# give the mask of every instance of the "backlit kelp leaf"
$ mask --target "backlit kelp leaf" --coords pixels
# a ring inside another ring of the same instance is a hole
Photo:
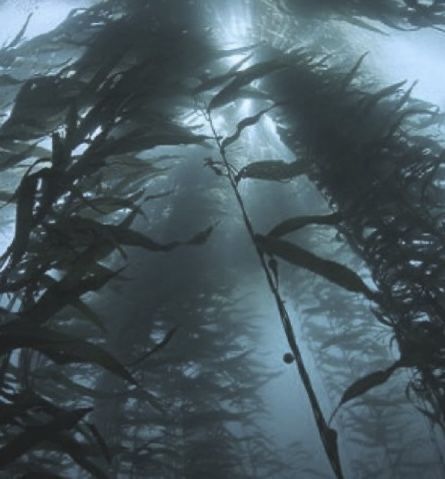
[[[162,244],[153,240],[145,235],[136,231],[130,230],[114,230],[115,239],[121,244],[125,246],[134,246],[143,248],[151,251],[166,252],[171,251],[182,245],[199,245],[205,243],[209,237],[214,227],[210,227],[194,236],[190,240],[182,241],[175,241]]]
[[[90,208],[101,214],[107,215],[122,210],[127,209],[135,211],[139,214],[144,215],[142,209],[135,203],[143,197],[145,191],[141,190],[126,198],[118,196],[99,196],[95,198],[90,198],[85,202],[76,206],[75,211],[86,208]]]
[[[160,133],[151,135],[142,130],[138,129],[120,138],[114,139],[110,139],[101,147],[95,150],[94,153],[103,157],[143,151],[151,149],[160,146],[175,146],[180,145],[201,144],[210,137],[203,135],[195,135],[184,131],[182,134],[166,134]]]
[[[290,263],[308,270],[319,275],[349,291],[363,294],[369,299],[375,300],[376,294],[368,288],[361,278],[353,271],[347,267],[333,261],[321,258],[306,250],[298,246],[283,240],[270,236],[256,235],[256,241],[261,250],[270,255],[277,256]]]
[[[266,160],[264,161],[254,162],[242,168],[236,176],[236,180],[237,184],[241,179],[249,178],[272,181],[285,181],[298,176],[306,174],[310,172],[310,167],[306,162],[297,161],[290,163],[280,160]]]
[[[9,117],[0,128],[0,133],[7,138],[11,137],[15,139],[29,139],[41,137],[60,124],[65,119],[63,113],[73,100],[79,93],[81,85],[73,79],[63,78],[54,75],[52,76],[46,76],[36,77],[26,81],[22,86],[15,100],[14,106]]]
[[[240,89],[254,81],[267,75],[285,68],[287,66],[282,62],[275,60],[265,62],[256,64],[240,72],[237,72],[233,80],[229,84],[216,94],[211,101],[208,108],[211,110],[221,107],[236,99]]]
[[[368,54],[368,52],[367,52],[360,56],[360,57],[351,70],[349,71],[341,82],[340,87],[340,91],[344,91],[349,85],[353,80],[357,73],[364,60]]]
[[[7,46],[6,48],[9,49],[15,48],[20,42],[24,36],[28,27],[30,21],[33,15],[32,11],[31,13],[29,13],[23,25],[17,34],[13,39]]]
[[[241,59],[240,61],[236,63],[230,68],[229,73],[237,73],[243,65],[249,61],[253,56],[253,53],[250,53],[250,54]]]
[[[377,371],[369,374],[359,379],[346,389],[342,397],[338,407],[340,407],[347,402],[362,395],[374,387],[384,384],[396,370],[403,366],[402,361],[396,361],[393,365],[386,369]]]
[[[157,168],[150,166],[143,170],[142,169],[125,172],[121,170],[123,174],[121,179],[116,184],[113,190],[118,192],[116,193],[124,195],[129,193],[128,192],[137,190],[142,188],[146,186],[148,179],[152,180],[153,179],[159,177],[165,177],[170,168]]]
[[[71,268],[61,281],[55,282],[48,288],[34,305],[30,309],[25,312],[26,318],[41,325],[67,306],[76,302],[83,294],[99,290],[104,286],[112,279],[119,275],[123,269],[113,271],[103,267],[100,268],[92,262],[99,251],[92,247],[78,257],[78,261],[71,265]],[[94,274],[89,271],[92,267],[96,268]],[[86,264],[89,258],[91,260],[90,264]]]
[[[221,144],[222,148],[225,148],[239,139],[243,130],[258,123],[262,116],[268,112],[273,108],[278,105],[274,105],[266,109],[262,110],[255,115],[245,118],[238,123],[236,128],[236,132],[232,135],[224,139]]]
[[[379,101],[398,92],[408,81],[404,80],[388,86],[383,88],[377,92],[373,94],[369,95],[369,97],[364,101],[362,114],[367,115],[372,108],[374,108]]]
[[[309,225],[337,225],[341,218],[341,215],[337,213],[331,213],[333,214],[325,215],[297,216],[284,221],[273,228],[268,234],[268,236],[280,237],[286,235],[302,228]]]
[[[76,212],[84,210],[83,214],[90,216],[88,209],[94,211],[93,216],[100,215],[109,215],[116,212],[129,209],[137,211],[139,214],[144,215],[144,214],[141,208],[130,201],[123,199],[108,197],[100,197],[102,198],[89,199],[76,206]]]
[[[109,255],[119,246],[110,241],[94,241],[89,243],[89,247],[77,257],[74,264],[71,259],[66,260],[54,261],[53,266],[67,272],[70,276],[66,281],[79,281],[91,268],[95,269],[95,264]],[[49,227],[48,230],[54,237],[54,242],[59,234],[63,240],[64,246],[69,248],[67,237],[64,233],[69,231],[69,225],[71,220],[66,223],[61,219],[57,227]],[[124,229],[129,228],[137,216],[137,211],[131,211],[117,226]],[[116,277],[119,272],[113,272],[109,270],[109,279]],[[101,267],[101,272],[105,274],[105,269]]]
[[[198,233],[188,240],[182,241],[174,241],[167,243],[160,243],[137,231],[128,229],[120,225],[106,224],[102,224],[91,219],[72,216],[66,224],[64,223],[59,225],[65,233],[73,238],[77,243],[86,237],[89,242],[94,237],[94,241],[107,242],[116,245],[139,247],[152,251],[167,252],[184,245],[200,245],[206,242],[210,236],[213,230],[213,225]]]
[[[58,364],[79,363],[95,364],[135,385],[138,384],[129,371],[109,353],[99,346],[87,341],[41,326],[37,326],[31,321],[24,320],[14,322],[0,327],[0,355],[4,354],[19,348],[26,348],[38,351],[51,359]]]
[[[235,71],[229,71],[228,73],[215,77],[209,78],[205,80],[197,87],[193,91],[193,93],[197,94],[217,87],[229,80],[235,77],[237,72]]]
[[[16,436],[0,449],[0,467],[6,466],[25,454],[30,450],[46,441],[50,440],[61,431],[72,429],[78,422],[82,420],[84,416],[92,411],[92,408],[84,408],[71,411],[65,411],[57,413],[50,422],[42,425],[26,427],[24,431]]]
[[[215,58],[224,58],[232,56],[237,56],[241,54],[248,53],[262,45],[262,41],[261,42],[250,45],[251,46],[242,47],[234,49],[222,50],[216,50],[214,53]]]
[[[197,94],[217,87],[236,76],[237,73],[242,66],[248,61],[252,58],[252,53],[238,62],[225,74],[203,80],[200,85],[193,90],[193,93]]]
[[[212,233],[214,228],[214,226],[209,226],[209,227],[202,231],[197,233],[190,239],[184,242],[184,244],[189,245],[200,245],[204,244],[208,240]]]

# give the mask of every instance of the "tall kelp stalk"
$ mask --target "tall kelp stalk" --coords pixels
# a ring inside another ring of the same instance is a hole
[[[158,47],[149,52],[137,47],[152,33],[136,28],[146,10],[140,10],[135,17],[114,19],[114,13],[104,5],[99,9],[74,14],[67,22],[82,23],[88,34],[88,26],[100,20],[102,30],[93,29],[95,41],[78,60],[58,73],[26,80],[16,97],[12,111],[0,129],[4,158],[3,169],[26,167],[16,190],[11,192],[7,203],[15,203],[15,234],[2,259],[1,287],[3,304],[1,332],[2,376],[2,446],[0,450],[0,464],[14,474],[31,477],[47,475],[54,470],[72,474],[74,463],[95,477],[107,477],[106,469],[110,454],[95,425],[84,419],[92,412],[90,397],[94,397],[94,375],[85,384],[75,382],[79,372],[74,370],[69,365],[83,363],[82,372],[91,375],[90,366],[100,367],[129,382],[134,390],[142,390],[133,373],[103,347],[104,341],[84,323],[89,322],[103,332],[107,325],[94,312],[86,297],[90,292],[98,291],[121,272],[126,262],[125,246],[133,246],[156,252],[167,252],[184,245],[199,245],[206,241],[212,229],[207,229],[187,240],[161,243],[130,227],[135,219],[143,213],[140,205],[153,198],[142,187],[161,172],[153,164],[138,157],[138,153],[162,145],[201,143],[205,138],[194,135],[174,122],[167,108],[161,109],[162,98],[171,98],[171,86],[178,96],[177,79],[170,76],[170,83],[164,80],[162,70],[155,69],[151,57]],[[108,39],[120,32],[126,35],[121,49],[109,52]],[[49,134],[52,138],[51,150],[34,146]],[[73,402],[73,394],[83,390],[83,398]],[[54,370],[51,364],[68,365]],[[116,169],[125,175],[123,179],[116,176]],[[177,61],[173,54],[166,62]],[[150,402],[150,393],[141,394]],[[60,41],[62,50],[65,38]]]
[[[227,155],[227,148],[238,140],[244,130],[256,124],[263,115],[272,109],[270,107],[253,116],[245,118],[239,122],[233,135],[222,138],[216,128],[213,118],[213,112],[240,97],[244,87],[248,86],[254,81],[283,68],[283,64],[272,61],[252,66],[243,71],[233,70],[219,77],[210,79],[202,83],[195,91],[199,93],[225,84],[211,100],[206,108],[201,109],[203,117],[208,123],[219,151],[220,161],[214,161],[209,159],[206,164],[213,169],[216,174],[227,177],[236,199],[247,231],[258,256],[260,265],[264,272],[268,286],[274,298],[282,325],[290,348],[292,352],[289,357],[289,361],[295,360],[297,370],[309,399],[310,404],[321,440],[331,467],[337,478],[342,478],[343,474],[337,444],[337,432],[327,424],[308,371],[304,363],[300,347],[297,342],[291,319],[279,290],[279,282],[276,261],[272,260],[268,262],[262,249],[258,242],[258,236],[250,219],[238,187],[239,180],[246,177],[261,177],[270,174],[275,175],[278,180],[297,175],[294,171],[295,167],[299,170],[300,165],[286,165],[281,162],[259,162],[239,171],[231,164]]]

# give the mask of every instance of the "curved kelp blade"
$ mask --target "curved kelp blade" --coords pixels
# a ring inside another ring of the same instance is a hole
[[[299,216],[288,219],[280,223],[273,228],[268,234],[268,236],[280,237],[289,234],[302,228],[307,226],[314,225],[336,225],[340,220],[341,216],[337,213],[333,213],[328,215],[321,215]]]
[[[362,395],[371,389],[377,386],[384,384],[391,376],[395,371],[397,369],[401,367],[401,363],[398,361],[388,368],[384,370],[380,370],[369,374],[359,379],[350,386],[346,390],[343,395],[340,404],[342,405],[349,401]]]
[[[262,116],[278,105],[274,105],[270,107],[262,110],[255,115],[245,118],[239,122],[236,128],[236,132],[232,135],[224,139],[221,144],[222,148],[225,148],[233,143],[239,139],[244,129],[245,129],[258,123]]]
[[[242,168],[236,176],[236,182],[238,183],[243,179],[247,178],[271,181],[286,181],[299,176],[307,174],[310,172],[310,166],[306,163],[297,161],[290,163],[280,160],[266,160],[264,161],[254,162]]]
[[[240,90],[254,81],[274,72],[275,72],[287,67],[284,63],[276,60],[271,60],[263,63],[259,63],[242,71],[237,73],[232,81],[214,96],[209,105],[209,110],[221,107],[235,100]]]
[[[33,13],[29,13],[23,25],[17,34],[13,39],[7,46],[8,49],[14,48],[20,43],[24,36],[28,27],[30,21],[33,15]]]
[[[340,85],[340,91],[343,91],[348,87],[355,77],[362,64],[364,60],[368,54],[368,52],[367,52],[360,56],[360,57],[349,72],[346,74]]]
[[[152,239],[146,235],[137,231],[129,229],[123,225],[103,224],[96,221],[78,216],[79,217],[72,217],[65,223],[58,226],[66,235],[69,231],[71,238],[81,237],[84,233],[93,232],[97,240],[114,245],[116,248],[118,245],[125,246],[140,247],[147,250],[155,252],[167,252],[179,247],[187,245],[200,245],[206,243],[212,232],[215,226],[211,226],[199,232],[186,241],[173,241],[166,243],[161,243]]]
[[[399,360],[385,370],[379,370],[369,374],[359,379],[346,389],[342,396],[340,402],[332,414],[331,420],[342,406],[346,403],[361,396],[370,390],[387,382],[388,380],[396,370],[404,366],[405,365]]]
[[[277,256],[290,263],[308,270],[321,276],[343,288],[352,292],[364,294],[368,299],[375,299],[375,294],[354,271],[345,266],[333,261],[324,259],[298,246],[283,240],[269,236],[256,235],[256,241],[261,250],[270,255]]]
[[[16,321],[0,328],[0,355],[4,354],[19,348],[26,348],[38,351],[51,359],[58,364],[77,363],[84,363],[97,365],[119,377],[133,384],[138,385],[137,381],[133,377],[131,373],[113,356],[101,347],[88,341],[55,331],[45,327],[39,327],[30,322],[26,321]]]

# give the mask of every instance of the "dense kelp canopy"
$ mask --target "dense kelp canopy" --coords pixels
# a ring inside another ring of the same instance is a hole
[[[445,1],[365,0],[312,1],[298,0],[110,0],[10,1],[0,6],[3,28],[0,56],[0,248],[0,478],[216,478],[440,478],[445,475],[444,172],[444,89],[430,79],[445,73],[439,46],[445,47]]]

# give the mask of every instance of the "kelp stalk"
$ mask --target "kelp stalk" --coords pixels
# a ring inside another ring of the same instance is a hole
[[[227,177],[229,181],[242,215],[244,224],[251,240],[254,246],[269,287],[273,295],[288,343],[294,357],[297,370],[309,399],[310,404],[321,440],[328,459],[336,478],[339,479],[344,479],[339,455],[337,441],[337,432],[328,425],[321,408],[307,369],[297,342],[290,317],[279,291],[278,283],[275,279],[273,272],[266,262],[265,255],[260,246],[256,240],[256,234],[252,223],[247,212],[243,199],[238,189],[238,185],[237,178],[227,158],[224,142],[217,132],[212,118],[210,109],[203,113],[211,129],[214,140],[218,148],[219,154],[226,172],[225,176]]]

